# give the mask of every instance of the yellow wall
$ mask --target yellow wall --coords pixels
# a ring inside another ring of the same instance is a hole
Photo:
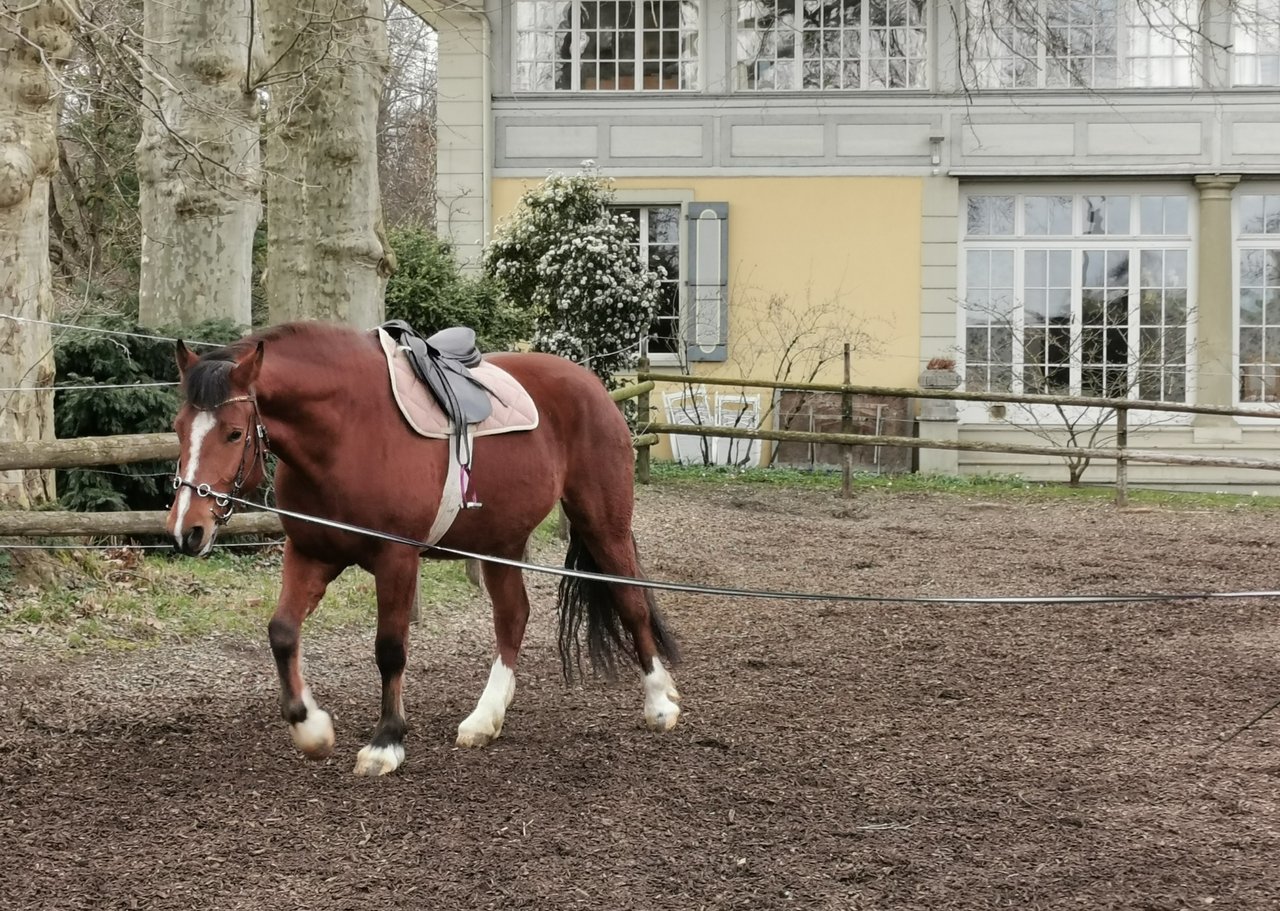
[[[784,313],[827,308],[847,315],[836,321],[859,328],[871,338],[868,345],[855,344],[853,382],[863,384],[907,386],[916,384],[918,361],[922,181],[912,178],[803,177],[671,179],[617,179],[618,190],[692,191],[695,201],[728,202],[730,299],[729,363],[696,365],[696,372],[771,378],[777,365],[776,351],[748,351],[748,340],[768,349],[771,332],[763,328],[768,297],[785,296],[783,321],[801,325],[804,318]],[[538,180],[499,179],[493,185],[494,221],[499,222],[513,210],[521,194]],[[842,367],[839,357],[819,377],[819,381],[840,382]]]

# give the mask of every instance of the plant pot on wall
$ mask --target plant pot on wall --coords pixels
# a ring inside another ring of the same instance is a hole
[[[919,375],[919,384],[921,388],[953,390],[960,385],[961,377],[955,369],[955,361],[950,358],[935,357],[927,363],[925,370]]]
[[[919,375],[918,382],[921,389],[932,390],[954,390],[961,384],[961,377],[955,369],[955,361],[945,358],[935,358],[930,361],[923,372]],[[923,399],[920,403],[919,417],[924,420],[956,420],[956,405],[952,400]]]

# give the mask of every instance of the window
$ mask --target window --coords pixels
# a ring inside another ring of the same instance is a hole
[[[1199,0],[1174,0],[1160,4],[1139,0],[967,0],[968,38],[967,80],[976,87],[989,89],[1048,88],[1178,87],[1195,85]]]
[[[830,90],[926,88],[926,0],[877,0],[871,3],[849,0],[739,0],[736,39],[739,88],[757,90]]]
[[[663,269],[665,274],[661,281],[662,298],[650,331],[648,349],[651,355],[678,355],[680,351],[680,289],[681,285],[680,226],[681,206],[618,206],[620,210],[630,216],[638,226],[638,255],[651,271]]]
[[[1238,336],[1239,358],[1239,396],[1241,402],[1280,402],[1280,195],[1238,195],[1236,202]]]
[[[564,0],[515,0],[515,90],[520,91],[568,91],[689,90],[699,88],[698,53],[699,6],[696,0]]]
[[[1186,397],[1191,235],[1189,197],[1183,193],[1119,192],[1100,189],[1097,193],[1063,192],[969,193],[966,198],[961,292],[966,388],[971,391],[1005,391],[1185,401]]]
[[[621,204],[615,207],[630,216],[638,226],[637,253],[651,270],[663,269],[661,301],[648,337],[648,350],[655,363],[675,364],[696,361],[723,361],[727,355],[727,243],[727,203],[689,202],[682,204]]]
[[[1239,0],[1233,4],[1232,15],[1233,40],[1231,48],[1233,60],[1233,83],[1240,86],[1257,85],[1273,86],[1280,84],[1280,0]]]

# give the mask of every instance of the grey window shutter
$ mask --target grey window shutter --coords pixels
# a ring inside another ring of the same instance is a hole
[[[692,202],[687,204],[687,227],[688,255],[686,313],[681,316],[687,361],[723,361],[727,359],[728,312],[728,260],[727,203]]]

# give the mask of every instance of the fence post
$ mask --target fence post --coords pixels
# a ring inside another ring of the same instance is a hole
[[[1122,507],[1127,504],[1127,459],[1123,456],[1127,448],[1128,426],[1128,406],[1118,406],[1116,416],[1116,446],[1117,450],[1116,467],[1116,505]]]
[[[841,394],[842,434],[853,434],[853,394],[848,388],[851,384],[851,345],[846,342],[843,347],[843,381],[845,388]],[[852,497],[852,479],[853,451],[852,446],[845,444],[842,448],[842,497],[848,499]]]
[[[636,435],[648,435],[648,426],[651,422],[650,395],[648,391],[644,391],[637,398],[636,423]],[[636,459],[636,470],[637,480],[642,484],[650,484],[650,445],[642,445],[637,448]],[[650,367],[649,359],[646,355],[642,355],[639,360],[637,379],[643,381]]]

